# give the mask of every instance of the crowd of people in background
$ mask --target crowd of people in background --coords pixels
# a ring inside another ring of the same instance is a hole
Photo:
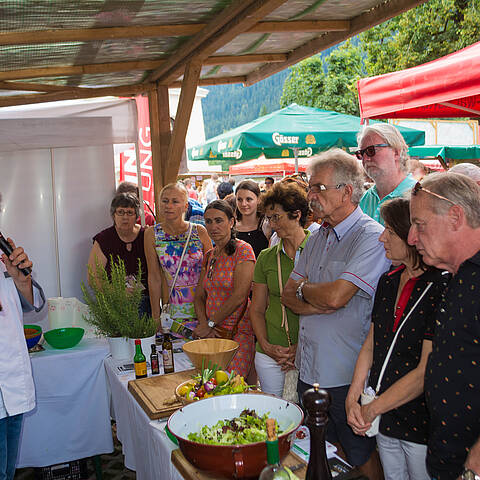
[[[140,227],[138,192],[133,185],[121,185],[110,206],[113,226],[95,235],[89,265],[99,262],[108,269],[110,255],[118,255],[125,260],[128,273],[134,275],[137,257],[142,263],[145,304],[162,331],[162,316],[166,307],[173,322],[170,332],[185,339],[218,337],[233,338],[240,346],[229,367],[266,392],[283,397],[292,384],[300,404],[303,392],[316,382],[332,396],[326,437],[347,460],[371,480],[480,478],[480,296],[480,167],[461,163],[445,173],[429,173],[423,163],[408,158],[408,148],[400,132],[392,125],[380,123],[365,127],[358,135],[358,148],[354,155],[334,148],[311,159],[307,175],[299,174],[279,178],[267,177],[261,183],[248,179],[239,182],[213,174],[198,191],[189,179],[165,186],[159,194],[158,219]]]

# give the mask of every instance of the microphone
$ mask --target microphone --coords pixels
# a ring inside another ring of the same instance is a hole
[[[11,254],[13,250],[11,246],[4,237],[0,231],[0,247],[3,252],[9,257]],[[31,272],[31,268],[20,268],[17,264],[17,268],[22,272],[24,276],[28,276]]]

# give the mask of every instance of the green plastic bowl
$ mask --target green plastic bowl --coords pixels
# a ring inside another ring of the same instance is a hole
[[[47,343],[54,348],[59,349],[64,349],[73,347],[77,345],[83,337],[84,333],[84,329],[77,327],[68,327],[66,328],[60,328],[51,330],[44,333],[44,337]]]

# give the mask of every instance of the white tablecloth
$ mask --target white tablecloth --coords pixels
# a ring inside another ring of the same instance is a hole
[[[129,380],[134,379],[134,373],[118,374],[117,364],[110,357],[105,360],[105,367],[111,391],[116,421],[118,438],[122,444],[126,467],[137,472],[137,480],[150,480],[155,479],[170,480],[184,480],[171,461],[171,451],[178,447],[169,440],[164,431],[166,420],[150,420],[146,413],[127,389]],[[177,353],[175,357],[175,371],[182,371],[193,367],[184,353]]]
[[[17,467],[41,467],[112,452],[113,446],[110,418],[110,407],[105,370],[102,363],[109,352],[106,341],[99,339],[83,339],[78,345],[70,349],[56,350],[44,343],[45,351],[31,354],[32,366],[36,392],[37,407],[24,416]]]

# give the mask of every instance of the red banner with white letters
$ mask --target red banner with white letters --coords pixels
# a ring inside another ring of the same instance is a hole
[[[143,199],[150,207],[154,212],[154,192],[153,181],[152,160],[150,130],[149,117],[148,98],[143,96],[135,97],[137,110],[138,126],[138,146],[140,165]],[[120,181],[130,181],[137,184],[137,168],[134,150],[128,150],[120,154]],[[146,206],[144,210],[149,210]]]

